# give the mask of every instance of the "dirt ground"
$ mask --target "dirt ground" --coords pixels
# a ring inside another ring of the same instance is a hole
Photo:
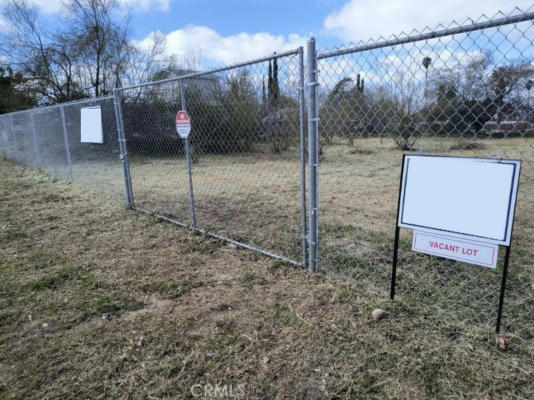
[[[438,398],[534,398],[534,350],[513,336],[506,336],[505,350],[496,347],[495,336],[473,324],[454,321],[430,314],[421,315],[401,299],[391,303],[382,294],[322,275],[313,275],[252,253],[98,199],[94,192],[85,191],[2,159],[0,179],[0,397],[8,399],[49,398],[108,398],[131,399],[197,398],[406,398],[415,399]],[[372,320],[371,313],[377,306],[387,310],[387,317],[379,321]]]

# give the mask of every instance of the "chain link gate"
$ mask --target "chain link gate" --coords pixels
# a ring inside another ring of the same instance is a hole
[[[303,48],[236,65],[204,72],[190,73],[176,78],[118,89],[116,95],[123,132],[126,156],[131,178],[131,194],[130,205],[135,209],[159,216],[170,221],[294,264],[306,264],[305,221],[306,215],[304,177],[304,114],[303,81],[304,77]],[[187,167],[185,143],[176,132],[175,120],[176,112],[186,109],[191,119],[192,129],[190,137],[191,169]]]
[[[429,30],[419,33],[322,52],[318,56],[319,83],[318,105],[320,121],[319,150],[320,155],[319,188],[320,269],[361,285],[365,293],[388,298],[401,158],[403,153],[414,153],[519,159],[523,161],[515,221],[513,251],[504,307],[505,330],[528,340],[534,338],[533,298],[534,276],[532,241],[534,234],[534,120],[530,102],[530,92],[534,76],[533,13],[523,13],[450,25],[448,29]],[[400,240],[397,292],[405,303],[423,312],[433,312],[494,327],[502,270],[502,262],[493,270],[411,252],[411,235],[403,229]]]

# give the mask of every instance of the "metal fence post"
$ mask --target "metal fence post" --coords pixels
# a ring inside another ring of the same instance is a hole
[[[13,151],[14,155],[11,157],[16,157],[17,147],[15,131],[14,127],[13,114],[10,114],[10,131],[12,138]]]
[[[69,148],[67,129],[66,120],[64,110],[64,106],[61,106],[60,109],[61,116],[63,129],[63,132],[65,148],[67,159],[69,170],[69,182],[73,182],[72,162],[71,158],[70,147]]]
[[[0,118],[2,128],[0,131],[0,153],[4,154],[5,156],[4,138],[4,133],[6,129],[5,124],[4,118]]]
[[[35,162],[36,166],[41,164],[39,148],[38,144],[38,140],[36,130],[34,116],[34,112],[30,111],[31,128],[32,132],[33,149],[34,151]]]
[[[193,186],[191,166],[191,158],[190,139],[189,135],[185,140],[185,144],[186,160],[189,184],[190,209],[191,215],[192,227],[195,228],[197,227],[196,220],[196,216],[194,198]],[[183,80],[180,80],[180,91],[182,110],[187,111],[185,91],[183,87]]]
[[[306,202],[306,163],[305,144],[306,146],[305,137],[305,99],[304,92],[305,88],[304,73],[304,54],[303,47],[298,47],[299,71],[299,123],[300,145],[301,178],[301,193],[302,233],[301,241],[302,243],[302,263],[304,268],[307,268],[308,264],[307,251],[307,225]]]
[[[309,231],[308,235],[309,251],[309,270],[313,272],[317,272],[318,264],[318,242],[319,238],[318,227],[318,167],[319,163],[318,154],[318,121],[319,123],[316,95],[318,80],[316,45],[315,39],[313,37],[308,41],[307,48],[307,75],[308,97],[308,140],[309,178],[310,182],[309,193]]]
[[[134,202],[129,163],[126,139],[125,137],[120,96],[118,89],[113,89],[114,105],[117,129],[117,136],[120,152],[120,158],[123,168],[123,174],[125,186],[125,194],[126,202],[130,208],[134,208]]]

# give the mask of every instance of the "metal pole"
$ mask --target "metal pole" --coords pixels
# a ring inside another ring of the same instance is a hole
[[[38,141],[35,124],[34,117],[34,112],[30,110],[30,118],[31,122],[32,136],[34,152],[35,162],[38,167],[41,163],[40,155],[39,150]]]
[[[502,313],[505,293],[505,291],[509,261],[511,244],[506,247],[506,251],[505,255],[503,271],[501,286],[499,301],[498,307],[498,311],[496,325],[496,333],[498,334],[500,333]]]
[[[0,153],[1,153],[5,155],[5,150],[3,138],[4,138],[4,133],[6,129],[5,122],[4,118],[1,118],[1,123],[2,121],[1,127],[2,125],[2,129],[0,132]]]
[[[72,164],[71,155],[68,141],[67,128],[64,110],[64,106],[61,106],[60,109],[62,122],[63,130],[63,134],[64,138],[65,148],[69,170],[69,181],[73,183],[73,179]]]
[[[304,87],[305,83],[304,78],[304,56],[303,47],[298,47],[299,73],[299,123],[300,145],[301,178],[301,198],[302,228],[301,240],[302,242],[302,263],[304,268],[307,268],[308,264],[307,245],[307,224],[306,201],[306,172],[305,139],[305,108]]]
[[[10,117],[10,131],[12,136],[13,148],[13,156],[11,157],[16,157],[17,147],[15,131],[14,127],[13,114],[11,114]]]
[[[361,52],[396,46],[401,46],[405,44],[428,40],[482,30],[506,25],[515,24],[526,21],[534,20],[534,12],[527,12],[514,16],[500,18],[478,23],[473,23],[468,25],[445,29],[437,31],[431,31],[427,33],[403,37],[395,37],[389,40],[371,43],[360,46],[347,48],[322,53],[317,57],[321,59]]]
[[[398,257],[398,251],[400,231],[399,225],[399,217],[401,200],[402,184],[404,177],[405,154],[403,154],[402,160],[400,177],[399,184],[399,189],[397,209],[397,214],[395,222],[396,228],[395,232],[394,247],[392,267],[391,283],[390,292],[390,299],[394,301],[395,293],[396,280]]]
[[[319,163],[318,156],[318,122],[319,122],[316,98],[316,93],[318,84],[317,77],[317,66],[316,43],[313,37],[308,41],[307,48],[307,82],[308,90],[308,150],[310,182],[310,193],[309,198],[310,206],[308,244],[309,242],[309,270],[312,272],[317,272],[318,264],[318,242],[319,238],[318,229],[318,167]]]
[[[117,89],[113,89],[113,93],[115,114],[116,118],[117,132],[117,136],[120,152],[120,159],[122,164],[125,189],[126,204],[133,209],[134,203],[133,192],[131,178],[128,155],[123,123],[122,110],[119,93]]]
[[[196,220],[196,216],[194,199],[193,184],[192,175],[191,160],[190,139],[189,135],[185,140],[186,161],[188,174],[189,186],[190,208],[192,228],[197,228]],[[180,80],[180,87],[181,103],[183,111],[187,111],[185,91],[183,87],[183,80]]]
[[[152,86],[156,84],[160,85],[166,83],[182,81],[184,79],[189,79],[193,78],[197,79],[204,76],[214,75],[214,74],[239,68],[272,60],[273,56],[269,56],[260,58],[248,60],[248,61],[236,64],[224,66],[224,67],[187,74],[176,77],[148,82],[136,85],[133,85],[120,88],[119,90],[125,90],[149,86]],[[297,49],[276,54],[277,57],[285,57],[298,54],[298,50]]]
[[[395,295],[396,277],[398,258],[398,249],[399,241],[400,229],[397,224],[396,228],[394,244],[394,249],[392,267],[391,283],[390,290],[390,300],[394,300]],[[398,222],[395,223],[398,224]]]

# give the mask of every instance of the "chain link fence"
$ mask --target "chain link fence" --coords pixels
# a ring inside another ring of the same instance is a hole
[[[522,167],[505,304],[505,328],[528,340],[534,337],[534,297],[534,252],[532,245],[534,230],[534,117],[531,106],[530,92],[534,76],[533,13],[520,13],[510,16],[497,15],[492,19],[485,18],[402,36],[321,52],[318,56],[319,83],[318,106],[320,121],[319,145],[320,269],[351,280],[386,296],[389,289],[402,154],[409,153],[520,159]],[[497,270],[484,268],[411,252],[411,231],[401,230],[397,291],[403,300],[424,312],[444,312],[457,318],[494,326],[502,275],[502,259]]]
[[[113,96],[14,113],[0,116],[0,150],[5,157],[97,190],[115,200],[123,196],[132,208],[295,264],[306,266],[323,271],[348,280],[386,299],[389,289],[398,191],[402,154],[411,153],[522,159],[522,170],[504,312],[504,330],[527,340],[533,340],[534,251],[531,245],[534,234],[534,116],[530,99],[534,79],[533,12],[517,12],[509,16],[502,15],[376,41],[361,43],[315,54],[315,42],[310,40],[305,71],[302,48],[231,66],[116,90]],[[410,232],[402,230],[397,279],[397,295],[420,312],[438,312],[493,328],[503,267],[492,270],[410,252]],[[102,112],[103,144],[80,142],[81,109],[99,106]],[[176,134],[175,115],[183,108],[191,117],[192,128],[188,144]],[[304,103],[304,87],[308,93],[307,110]]]
[[[98,191],[99,195],[111,200],[118,201],[124,198],[124,185],[120,166],[117,161],[120,153],[117,138],[116,120],[113,96],[67,103],[7,114],[0,115],[0,152],[7,158],[46,172],[58,179],[65,179],[84,187]],[[103,143],[87,143],[81,141],[81,109],[100,108],[102,125]]]
[[[303,247],[303,181],[301,175],[304,167],[301,141],[304,137],[302,88],[303,84],[303,65],[302,48],[232,67],[192,74],[151,84],[120,89],[120,98],[132,185],[133,204],[136,209],[159,215],[186,226],[224,238],[296,264],[301,262]],[[191,166],[187,167],[185,141],[176,134],[175,115],[181,109],[186,110],[191,118],[192,130],[190,136]]]

